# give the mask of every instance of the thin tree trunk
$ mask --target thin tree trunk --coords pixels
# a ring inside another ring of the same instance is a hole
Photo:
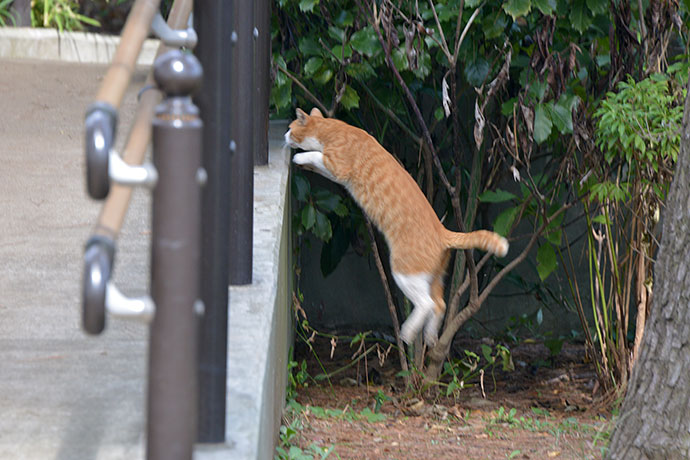
[[[690,99],[686,98],[680,153],[664,216],[663,233],[658,257],[655,267],[655,282],[653,303],[643,338],[639,357],[633,370],[626,397],[612,439],[607,458],[618,460],[656,459],[661,460],[686,460],[690,457],[690,361],[690,220]]]

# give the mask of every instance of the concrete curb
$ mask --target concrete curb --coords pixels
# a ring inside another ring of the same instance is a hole
[[[96,64],[109,64],[120,42],[119,36],[104,35],[84,32],[60,32],[54,29],[2,27],[0,31],[0,58],[50,60]],[[144,43],[137,64],[142,65],[151,65],[153,61],[159,45],[159,39],[147,39]]]

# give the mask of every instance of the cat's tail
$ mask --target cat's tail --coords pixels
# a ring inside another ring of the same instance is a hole
[[[485,230],[481,230],[465,233],[454,232],[444,229],[444,241],[448,248],[463,249],[470,249],[477,248],[494,254],[500,257],[504,256],[508,253],[509,244],[507,240],[503,237],[494,232]]]

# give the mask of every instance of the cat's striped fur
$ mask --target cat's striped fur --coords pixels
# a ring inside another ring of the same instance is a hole
[[[391,267],[396,283],[414,305],[414,309],[402,326],[401,337],[409,344],[423,327],[426,344],[432,346],[436,343],[438,330],[445,311],[445,302],[443,296],[443,278],[450,254],[449,249],[461,249],[478,248],[504,257],[508,250],[508,241],[494,232],[482,230],[466,233],[451,232],[444,227],[415,181],[399,163],[374,138],[364,131],[335,119],[324,118],[318,109],[313,109],[309,115],[297,108],[297,119],[291,123],[284,137],[288,145],[307,151],[296,154],[293,158],[294,163],[318,173],[344,186],[383,234],[389,246]]]

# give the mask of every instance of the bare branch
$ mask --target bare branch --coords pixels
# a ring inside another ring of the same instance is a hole
[[[330,110],[312,93],[304,86],[298,78],[293,75],[286,69],[280,66],[276,67],[282,72],[296,84],[305,93],[306,97],[316,104],[323,113],[328,117],[333,117],[334,113]]]
[[[386,275],[382,263],[376,242],[375,235],[370,220],[366,217],[366,224],[371,240],[372,250],[374,254],[376,265],[380,275],[393,325],[401,366],[403,371],[408,371],[408,365],[405,353],[404,345],[400,336],[400,329],[399,322]],[[406,384],[409,383],[409,377],[407,374],[405,377]]]

